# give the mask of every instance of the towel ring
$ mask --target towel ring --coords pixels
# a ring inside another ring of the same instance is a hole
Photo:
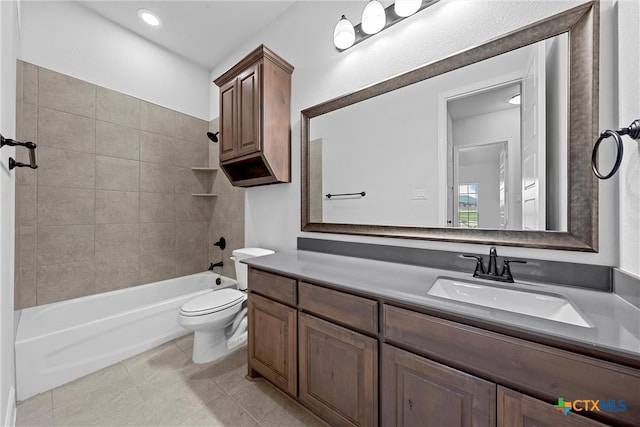
[[[611,178],[618,170],[621,164],[623,156],[623,145],[621,135],[629,135],[632,139],[640,141],[640,119],[635,119],[628,128],[623,128],[616,131],[612,130],[606,130],[601,133],[593,148],[592,157],[592,169],[597,178],[605,180]],[[597,166],[597,162],[600,143],[609,137],[613,137],[615,141],[617,150],[616,160],[610,172],[605,175],[601,174]]]

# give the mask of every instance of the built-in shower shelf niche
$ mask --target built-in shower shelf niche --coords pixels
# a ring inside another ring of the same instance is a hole
[[[206,179],[205,181],[201,181],[202,187],[203,192],[197,193],[192,193],[192,196],[199,197],[217,197],[217,194],[206,192],[213,187],[213,182],[215,179],[215,174],[220,168],[200,167],[192,167],[191,170],[199,174],[202,173],[206,176],[206,175],[210,175],[210,179]]]

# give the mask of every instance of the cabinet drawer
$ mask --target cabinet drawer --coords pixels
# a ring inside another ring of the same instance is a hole
[[[334,322],[343,324],[351,328],[356,329],[373,334],[377,334],[378,330],[378,306],[376,301],[361,297],[325,288],[307,283],[301,282],[298,287],[298,302],[301,309],[314,313],[327,318]]]
[[[640,398],[637,391],[640,387],[640,371],[635,369],[512,337],[456,323],[392,306],[385,305],[383,334],[386,340],[456,368],[506,386],[545,401],[554,402],[560,397],[568,401],[588,399],[626,400],[626,410],[622,412],[599,412],[590,416],[627,425],[635,425],[640,417]]]
[[[248,285],[250,291],[254,292],[289,305],[296,305],[296,281],[297,280],[249,268]]]

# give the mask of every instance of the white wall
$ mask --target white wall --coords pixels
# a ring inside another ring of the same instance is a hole
[[[0,150],[0,414],[2,425],[13,425],[15,418],[15,379],[14,356],[14,287],[15,193],[15,171],[8,170],[8,157],[15,157],[15,148],[6,146]],[[16,138],[16,62],[18,51],[17,7],[15,1],[0,1],[0,131],[5,138]]]
[[[640,119],[640,50],[639,46],[640,38],[640,3],[636,0],[625,0],[618,3],[618,99],[619,103],[618,112],[619,117],[617,122],[612,122],[612,128],[627,126],[635,119]],[[619,175],[620,209],[620,240],[620,269],[640,277],[640,185],[640,144],[631,141],[628,137],[624,137],[624,156]]]
[[[207,89],[210,84],[208,70],[164,49],[113,23],[74,2],[68,1],[23,1],[21,14],[22,42],[21,59],[25,61],[157,104],[207,121],[209,115],[209,94]]]
[[[296,248],[296,237],[301,236],[457,251],[485,251],[489,248],[475,245],[308,233],[300,233],[300,110],[379,81],[491,39],[572,7],[586,1],[496,1],[480,2],[444,0],[341,54],[332,45],[332,32],[337,21],[343,13],[358,22],[363,2],[297,2],[280,16],[269,29],[258,34],[212,72],[211,77],[216,78],[258,45],[264,43],[294,66],[291,109],[292,139],[292,183],[252,188],[246,191],[245,244],[282,250]],[[615,183],[601,184],[600,201],[600,252],[596,254],[508,247],[500,248],[500,254],[574,262],[614,265],[618,264],[618,214]],[[614,64],[615,18],[613,0],[603,0],[601,4],[601,44],[608,47],[600,50],[600,123],[610,123],[614,117]],[[217,89],[212,88],[212,118],[218,115]]]

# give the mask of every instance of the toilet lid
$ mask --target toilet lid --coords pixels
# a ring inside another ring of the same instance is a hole
[[[220,311],[240,303],[246,298],[246,294],[234,289],[223,289],[219,290],[216,290],[195,298],[187,302],[182,306],[181,311],[183,314],[192,316],[209,314]]]

